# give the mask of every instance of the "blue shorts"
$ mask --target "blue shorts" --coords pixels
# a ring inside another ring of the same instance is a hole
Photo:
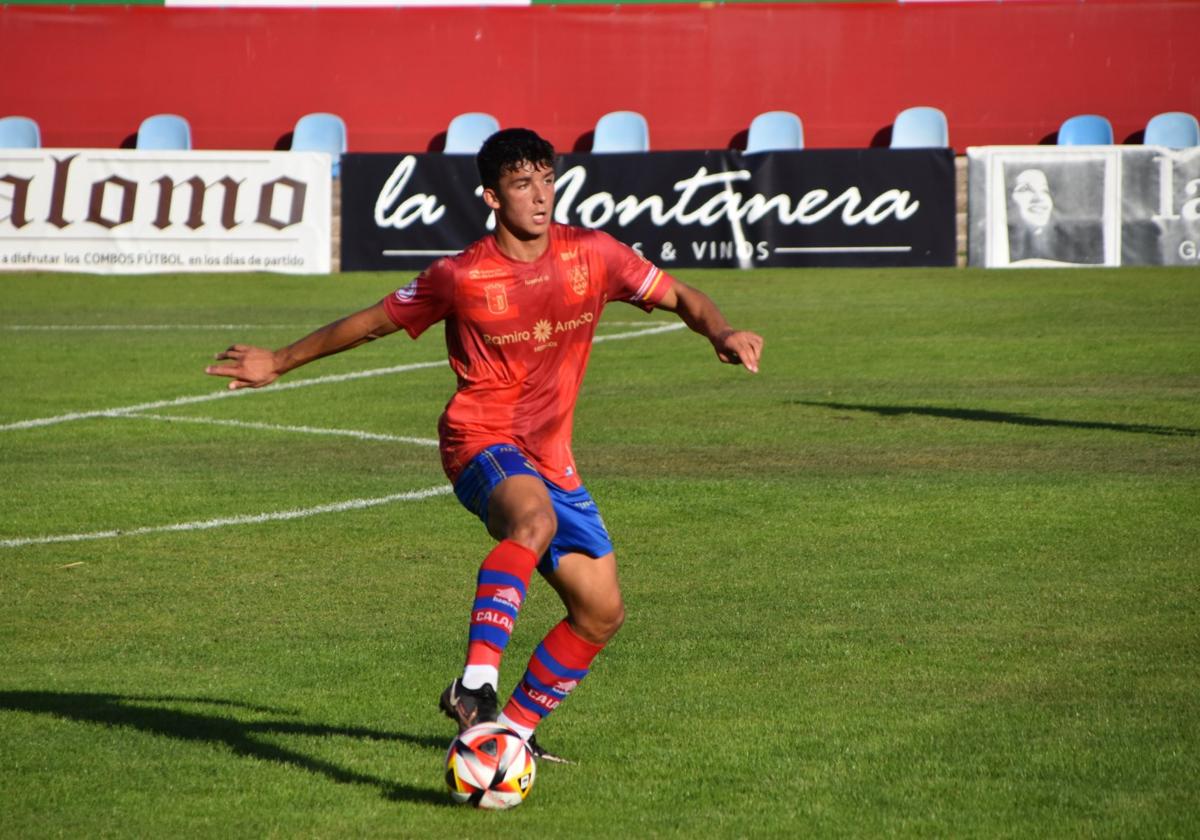
[[[595,502],[584,486],[572,491],[564,490],[543,477],[518,448],[510,444],[500,444],[488,447],[471,460],[460,474],[454,486],[455,493],[461,503],[487,526],[489,500],[494,489],[503,480],[514,475],[532,475],[542,480],[549,494],[557,520],[557,531],[547,551],[540,560],[538,568],[543,574],[553,572],[557,567],[561,556],[568,553],[579,553],[598,558],[615,550]]]

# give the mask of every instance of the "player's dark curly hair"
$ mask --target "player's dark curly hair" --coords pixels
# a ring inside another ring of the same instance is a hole
[[[537,167],[553,167],[555,153],[552,145],[531,130],[522,128],[508,128],[494,133],[484,142],[477,155],[476,160],[482,185],[489,189],[497,189],[502,175],[520,168],[524,163],[530,163]]]

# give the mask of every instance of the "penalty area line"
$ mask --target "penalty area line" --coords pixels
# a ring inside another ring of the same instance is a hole
[[[449,367],[445,360],[429,362],[413,363],[388,367],[274,383],[267,388],[255,389],[222,390],[206,394],[149,402],[122,407],[66,413],[59,415],[0,424],[0,432],[38,428],[87,419],[120,417],[126,415],[196,404],[235,397],[244,397],[256,394],[267,394],[319,385],[330,384],[420,370]],[[593,344],[655,335],[684,329],[685,325],[679,321],[657,326],[593,337]]]
[[[436,439],[394,435],[349,429],[326,428],[301,425],[286,425],[247,421],[201,417],[139,413],[123,413],[117,416],[122,418],[151,420],[169,423],[182,423],[237,428],[262,431],[350,437],[358,440],[402,443],[436,448],[440,442]]]
[[[681,322],[671,322],[658,326],[617,333],[593,336],[592,344],[615,340],[620,340],[671,332],[684,329],[686,325]]]
[[[330,375],[287,382],[277,382],[266,388],[258,389],[247,388],[234,390],[226,389],[205,394],[151,402],[117,408],[68,413],[51,417],[33,419],[0,425],[0,431],[10,431],[48,426],[73,421],[96,418],[114,417],[166,408],[172,408],[230,398],[250,396],[256,394],[273,393],[318,385],[343,382],[410,371],[446,367],[446,361],[414,363],[343,374]]]
[[[454,489],[448,485],[441,485],[420,490],[403,492],[380,497],[354,499],[306,508],[231,517],[224,517],[164,525],[71,534],[50,535],[0,540],[0,548],[12,548],[35,545],[78,542],[162,533],[207,530],[226,527],[295,520],[323,514],[361,510],[401,501],[417,501],[448,494]]]

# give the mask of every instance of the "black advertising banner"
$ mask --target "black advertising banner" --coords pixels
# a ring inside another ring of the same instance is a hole
[[[813,150],[746,155],[733,151],[659,152],[636,154],[568,154],[558,158],[555,221],[604,230],[665,267],[850,266],[955,265],[954,163],[952,150],[858,150]],[[440,255],[454,254],[489,231],[494,223],[482,199],[473,156],[430,154],[348,154],[342,161],[342,270],[419,270]]]
[[[989,267],[1119,265],[1200,265],[1200,149],[1170,150],[1161,146],[1111,146],[1057,147],[982,147],[969,149],[969,264]]]

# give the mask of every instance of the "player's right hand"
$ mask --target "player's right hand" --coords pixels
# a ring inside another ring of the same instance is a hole
[[[275,353],[264,348],[241,344],[235,344],[215,356],[216,360],[233,362],[225,365],[211,365],[205,368],[205,372],[210,375],[230,377],[228,388],[232,390],[248,387],[259,388],[269,384],[279,377],[276,361]]]
[[[713,343],[719,359],[726,364],[741,365],[753,373],[757,373],[762,352],[763,338],[757,334],[749,331],[733,330],[727,330],[717,337]]]

